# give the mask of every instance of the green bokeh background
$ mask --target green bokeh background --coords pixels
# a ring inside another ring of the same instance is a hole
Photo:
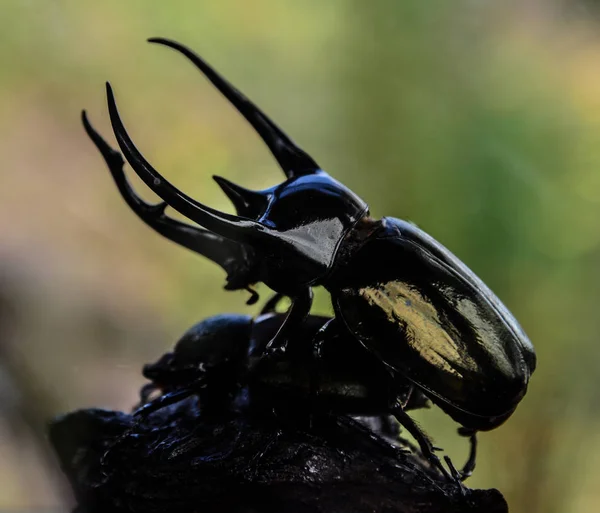
[[[148,36],[169,36],[195,49],[267,112],[328,171],[367,200],[374,216],[394,216],[414,221],[458,255],[486,281],[515,314],[536,346],[539,363],[528,394],[513,417],[498,430],[482,435],[478,468],[469,486],[500,488],[514,512],[594,512],[600,510],[600,314],[600,28],[593,2],[521,0],[475,2],[471,0],[283,1],[270,0],[172,1],[1,0],[0,7],[0,493],[0,509],[61,508],[70,498],[43,436],[43,424],[56,413],[87,405],[129,409],[142,382],[139,373],[142,363],[153,360],[196,320],[222,311],[257,312],[244,304],[248,294],[224,292],[221,269],[149,231],[124,205],[102,161],[80,126],[79,113],[85,107],[93,123],[111,142],[103,83],[110,79],[131,136],[152,163],[181,189],[216,208],[232,211],[210,175],[220,174],[251,189],[281,182],[282,174],[254,131],[190,64],[173,52],[143,43]],[[468,449],[448,418],[433,409],[416,415],[428,432],[459,463]],[[330,312],[328,294],[318,291],[315,312]],[[154,198],[136,179],[131,178],[144,198]]]

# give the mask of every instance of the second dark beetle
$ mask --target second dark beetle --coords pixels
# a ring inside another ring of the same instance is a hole
[[[353,341],[345,330],[335,330],[335,320],[312,315],[291,336],[294,341],[319,340],[320,353],[315,356],[307,352],[297,354],[295,358],[261,359],[265,345],[280,327],[284,319],[282,314],[268,313],[257,318],[236,314],[217,315],[201,321],[188,330],[169,353],[165,354],[155,363],[144,366],[143,375],[152,382],[142,388],[137,415],[147,415],[159,409],[192,396],[199,397],[201,416],[221,418],[237,410],[263,419],[275,416],[281,422],[292,422],[295,427],[310,420],[315,423],[322,415],[346,415],[376,418],[379,422],[379,432],[393,439],[398,438],[390,414],[415,437],[425,458],[445,476],[450,477],[435,454],[430,441],[405,412],[428,406],[427,395],[400,374],[381,372],[381,364],[374,355]],[[476,437],[471,432],[471,455],[460,474],[446,457],[450,469],[455,479],[463,480],[470,475],[475,465]],[[253,359],[260,359],[263,364],[259,367],[251,365]]]
[[[265,191],[250,191],[219,177],[214,177],[236,207],[238,216],[219,212],[186,196],[154,169],[136,148],[121,122],[111,88],[107,85],[109,111],[114,133],[125,158],[143,181],[165,201],[152,207],[135,196],[122,171],[122,156],[110,148],[83,116],[86,130],[103,155],[123,196],[136,213],[148,224],[168,238],[212,259],[226,270],[228,289],[249,289],[255,282],[263,282],[278,293],[293,299],[286,321],[264,350],[268,353],[294,350],[290,335],[306,319],[312,303],[312,286],[323,285],[330,293],[338,322],[391,371],[400,374],[417,385],[455,420],[471,430],[488,430],[497,427],[509,417],[523,397],[536,363],[533,347],[516,320],[492,291],[446,248],[412,224],[395,218],[372,219],[367,206],[358,196],[324,172],[310,156],[298,147],[261,111],[192,51],[172,41],[152,38],[152,42],[172,47],[192,61],[256,129],[284,170],[286,181]],[[173,220],[163,213],[167,204],[207,230]]]

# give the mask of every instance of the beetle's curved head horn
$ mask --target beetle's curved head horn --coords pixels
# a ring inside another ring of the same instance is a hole
[[[128,134],[120,118],[110,84],[107,83],[107,100],[112,127],[119,146],[125,157],[133,169],[146,185],[170,206],[188,218],[209,230],[232,240],[239,242],[254,240],[258,237],[278,237],[267,227],[251,219],[220,212],[196,201],[177,189],[152,167],[135,146]]]
[[[120,153],[111,148],[98,132],[91,125],[84,110],[82,116],[82,122],[88,135],[103,157],[108,167],[120,193],[130,208],[149,226],[168,239],[206,257],[222,267],[227,274],[227,283],[226,288],[233,290],[247,287],[248,275],[251,271],[253,254],[252,250],[248,245],[231,240],[212,232],[176,220],[165,215],[164,211],[168,204],[164,202],[154,205],[148,204],[138,196],[126,178],[123,168],[124,160]]]
[[[266,210],[269,200],[269,195],[259,191],[253,191],[242,187],[222,177],[214,175],[213,178],[230,200],[234,206],[238,215],[254,219],[258,219]]]
[[[200,57],[188,48],[176,42],[162,38],[149,38],[149,42],[167,46],[181,53],[191,61],[208,79],[238,110],[258,133],[268,147],[283,170],[288,179],[317,172],[321,167],[303,150],[296,145],[268,116],[212,68]]]

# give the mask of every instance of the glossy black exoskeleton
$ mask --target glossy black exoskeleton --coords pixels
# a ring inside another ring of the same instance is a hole
[[[137,174],[165,202],[150,206],[137,197],[123,174],[123,158],[104,141],[83,115],[84,127],[104,157],[124,199],[143,220],[166,237],[213,260],[227,271],[227,289],[249,289],[253,283],[263,282],[279,294],[290,296],[292,303],[286,321],[265,349],[265,353],[295,349],[291,335],[309,315],[313,286],[322,285],[330,292],[338,323],[381,361],[390,372],[400,374],[420,387],[428,396],[464,427],[474,430],[491,430],[507,420],[523,397],[536,364],[534,348],[514,317],[490,289],[447,249],[414,225],[395,218],[372,219],[366,204],[354,193],[325,173],[309,155],[294,144],[266,115],[189,49],[167,39],[149,40],[175,49],[191,60],[255,128],[285,172],[285,182],[264,191],[250,191],[219,177],[214,178],[236,207],[237,215],[223,213],[197,202],[178,190],[153,168],[134,145],[119,116],[111,87],[107,85],[109,111],[114,133],[124,156]],[[163,213],[167,204],[206,229],[172,220]]]
[[[264,416],[275,410],[281,418],[292,419],[296,422],[324,414],[346,415],[378,418],[385,429],[384,435],[391,436],[390,414],[418,440],[423,455],[442,472],[446,473],[433,451],[431,443],[406,412],[428,406],[427,395],[400,374],[382,372],[380,361],[363,347],[348,339],[352,335],[335,329],[335,320],[311,314],[293,335],[294,341],[318,339],[320,350],[316,357],[308,353],[297,354],[295,358],[263,359],[262,355],[266,345],[284,322],[284,314],[268,313],[257,318],[236,314],[217,315],[201,321],[186,332],[172,350],[154,363],[144,366],[143,373],[151,382],[142,388],[137,415],[145,415],[193,395],[199,398],[202,416],[220,415],[238,409]],[[471,437],[471,455],[465,468],[458,475],[462,480],[470,475],[475,465],[475,433]],[[260,368],[251,364],[254,359],[262,360]],[[152,399],[157,390],[161,394]]]

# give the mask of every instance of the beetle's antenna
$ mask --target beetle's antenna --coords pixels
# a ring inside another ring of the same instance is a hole
[[[165,215],[164,211],[167,205],[165,202],[153,205],[144,202],[136,193],[129,183],[123,170],[124,161],[122,155],[111,147],[91,125],[85,111],[81,111],[82,122],[88,135],[102,155],[121,194],[128,206],[149,226],[168,239],[208,258],[222,267],[227,273],[229,278],[233,278],[242,271],[251,250],[242,244],[228,239],[212,232],[180,222]]]
[[[188,48],[176,42],[163,38],[149,38],[148,42],[165,45],[181,53],[191,61],[208,79],[238,110],[259,134],[283,170],[288,179],[314,173],[320,169],[319,165],[303,150],[296,145],[274,122],[251,101],[219,74],[199,56]]]

